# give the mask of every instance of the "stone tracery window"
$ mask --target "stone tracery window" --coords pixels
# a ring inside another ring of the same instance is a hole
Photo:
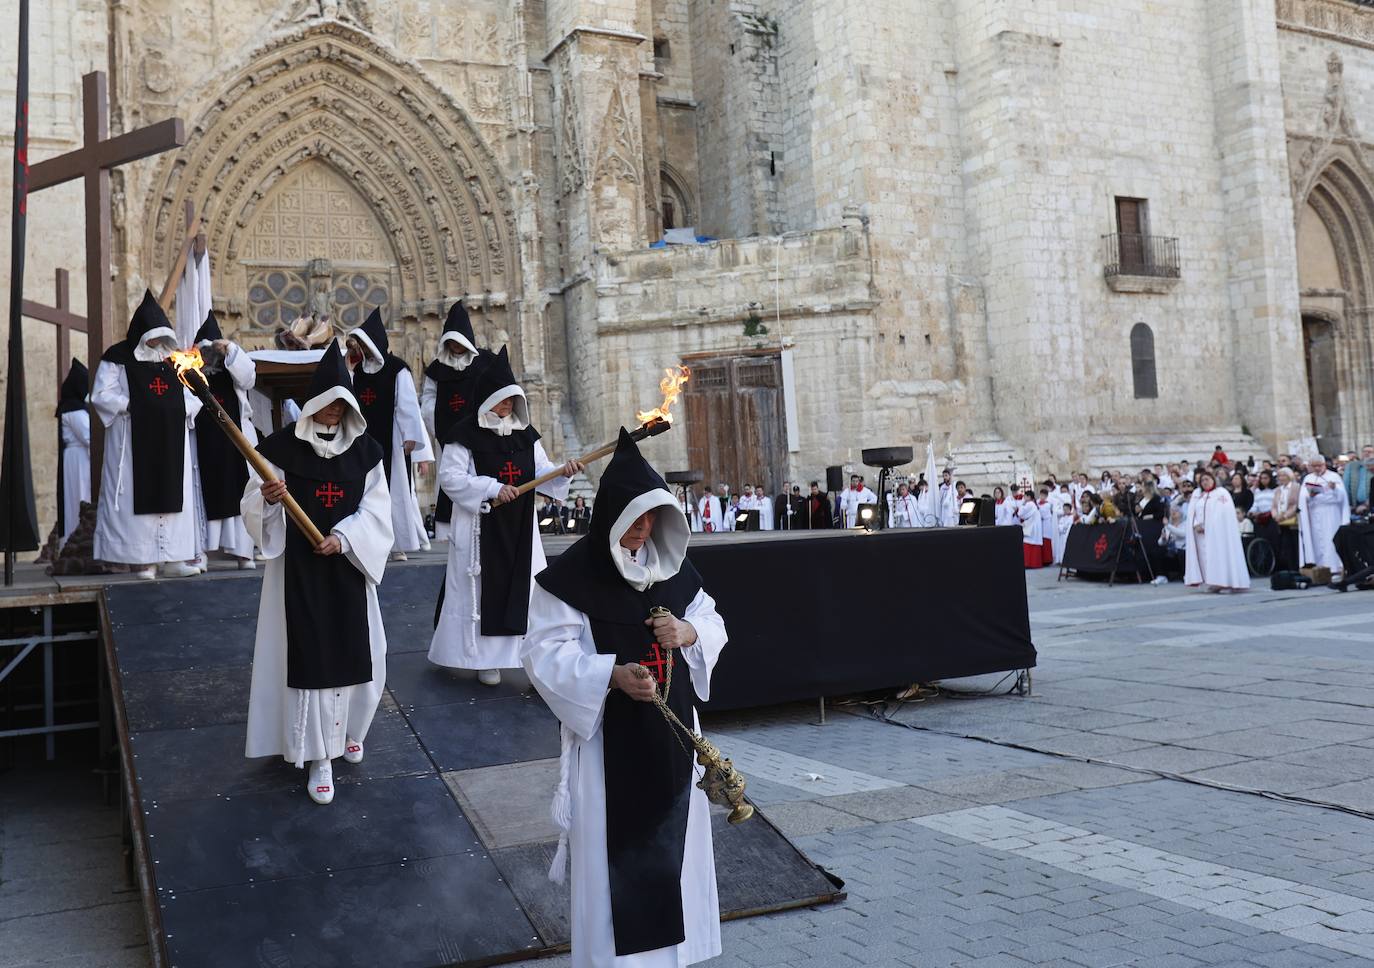
[[[362,324],[372,309],[382,307],[384,321],[389,316],[384,307],[389,305],[390,298],[386,282],[374,279],[363,273],[336,273],[333,294],[333,309],[335,318],[347,328],[353,328]]]
[[[308,291],[304,280],[299,274],[283,269],[272,269],[250,274],[248,292],[249,316],[253,327],[263,329],[275,329],[280,325],[287,325],[304,313],[308,302]]]

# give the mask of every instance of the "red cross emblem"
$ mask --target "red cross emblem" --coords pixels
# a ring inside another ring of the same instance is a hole
[[[449,409],[455,413],[462,409],[466,401],[460,394],[455,393],[450,397],[449,404]]]
[[[168,384],[162,380],[161,376],[157,376],[149,385],[149,389],[153,391],[156,395],[160,397],[170,388]]]
[[[499,472],[497,476],[508,485],[513,485],[522,477],[522,473],[521,469],[508,460]]]
[[[370,406],[376,401],[377,395],[373,389],[369,387],[364,390],[360,396],[360,399],[363,405]]]
[[[1106,534],[1104,534],[1099,536],[1093,546],[1095,559],[1101,561],[1108,550],[1109,544]]]
[[[345,492],[333,482],[327,482],[326,484],[318,487],[314,493],[324,506],[331,509],[344,497]]]
[[[665,650],[655,641],[649,647],[644,657],[640,659],[639,664],[647,669],[653,674],[656,681],[661,687],[664,683],[668,672],[674,665],[674,659],[670,650]]]

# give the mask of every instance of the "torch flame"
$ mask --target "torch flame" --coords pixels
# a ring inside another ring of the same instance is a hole
[[[199,347],[194,346],[189,349],[173,351],[170,356],[170,361],[176,370],[178,378],[183,384],[188,386],[186,375],[187,370],[203,371],[204,362]]]
[[[636,412],[636,420],[645,425],[653,420],[672,421],[671,408],[682,391],[682,387],[690,379],[690,370],[687,366],[679,366],[664,368],[665,376],[660,382],[660,389],[663,394],[663,401],[660,407],[648,411]]]

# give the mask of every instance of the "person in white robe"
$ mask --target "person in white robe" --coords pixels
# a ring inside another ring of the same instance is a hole
[[[146,292],[131,321],[126,339],[108,349],[96,370],[89,404],[105,429],[101,488],[94,539],[94,555],[97,560],[128,564],[140,578],[186,577],[200,573],[186,562],[196,557],[198,537],[189,432],[201,407],[200,400],[180,383],[168,359],[177,346],[175,332],[151,292]],[[147,414],[146,430],[135,430],[135,414],[141,422]],[[138,507],[162,508],[139,513]],[[180,464],[179,501],[176,476]],[[182,452],[179,462],[173,457],[178,449]]]
[[[1334,535],[1341,526],[1350,522],[1350,508],[1348,496],[1341,476],[1328,469],[1325,459],[1318,456],[1309,462],[1309,472],[1304,478],[1299,489],[1298,512],[1301,565],[1313,564],[1330,568],[1333,578],[1344,574],[1344,565],[1333,543]]]
[[[755,507],[759,511],[760,523],[760,530],[770,531],[775,529],[773,501],[768,496],[762,484],[755,486]]]
[[[363,325],[347,335],[348,362],[353,371],[355,390],[369,424],[369,433],[382,444],[385,453],[395,541],[392,560],[406,560],[407,552],[430,549],[430,540],[419,505],[410,468],[421,474],[425,474],[435,458],[421,413],[414,380],[407,365],[389,351],[389,340],[379,311],[374,309]]]
[[[736,530],[740,499],[738,495],[732,492],[729,486],[723,483],[720,486],[720,502],[722,509],[722,526],[720,530],[731,532]]]
[[[1052,500],[1053,492],[1048,485],[1040,489],[1036,503],[1039,508],[1041,519],[1042,561],[1043,565],[1048,566],[1054,562],[1054,551],[1053,547],[1054,539],[1055,518]]]
[[[1018,523],[1015,518],[1015,505],[1007,500],[1005,490],[999,486],[994,488],[993,493],[995,505],[995,512],[994,523],[999,526],[1010,525]]]
[[[1068,534],[1074,523],[1075,516],[1069,491],[1067,485],[1061,485],[1059,490],[1051,494],[1051,505],[1054,515],[1053,528],[1051,532],[1053,544],[1053,564],[1062,564]]]
[[[898,485],[896,493],[891,502],[888,515],[888,528],[911,528],[919,526],[922,518],[922,514],[917,497],[911,494],[909,486],[905,481]]]
[[[1251,586],[1233,500],[1228,490],[1216,486],[1216,480],[1211,470],[1198,472],[1197,481],[1199,487],[1188,504],[1187,528],[1189,537],[1185,551],[1185,584],[1212,592],[1245,590]]]
[[[1037,569],[1043,566],[1043,544],[1041,518],[1039,507],[1027,491],[1015,506],[1013,523],[1019,524],[1023,534],[1023,564],[1025,569]]]
[[[202,573],[208,569],[207,553],[220,552],[235,560],[240,571],[255,568],[254,545],[240,514],[212,518],[207,510],[207,485],[213,495],[216,485],[202,481],[201,436],[219,435],[206,443],[206,447],[216,447],[234,464],[233,473],[246,476],[247,469],[237,467],[245,461],[223,435],[223,430],[213,423],[212,414],[202,413],[191,436],[191,445],[196,496],[195,505],[201,541],[195,564]],[[231,393],[237,408],[237,424],[246,439],[255,446],[259,439],[254,423],[251,397],[256,381],[256,365],[250,356],[235,342],[223,338],[217,318],[210,312],[195,337],[195,345],[201,350],[205,363],[203,373],[214,394],[225,397],[222,405],[233,418],[234,411],[228,398]],[[215,474],[225,470],[215,462],[210,462]]]
[[[390,501],[380,446],[365,433],[365,423],[336,343],[330,345],[318,366],[300,420],[268,437],[259,447],[279,480],[267,483],[252,471],[241,504],[243,521],[267,560],[261,591],[251,681],[245,751],[247,757],[279,756],[298,767],[311,763],[305,788],[315,802],[326,805],[334,798],[333,761],[362,762],[366,737],[385,686],[387,644],[377,593],[392,544]],[[288,489],[324,535],[324,543],[314,550],[294,521],[288,521],[282,498]],[[286,599],[289,585],[315,592]],[[296,689],[291,681],[309,683]]]
[[[725,530],[723,523],[723,512],[720,500],[712,492],[710,485],[706,485],[702,497],[698,500],[699,520],[699,527],[702,532],[709,533]]]
[[[90,418],[85,399],[89,392],[89,376],[86,366],[74,358],[61,386],[56,413],[59,429],[59,508],[61,519],[59,531],[60,540],[63,545],[79,523],[81,503],[91,500],[90,435]]]
[[[758,511],[758,502],[753,493],[752,485],[745,484],[736,506],[737,512],[735,516],[734,530],[741,530],[743,523],[738,519],[749,511]],[[760,530],[762,520],[760,514],[759,518]]]
[[[553,465],[529,422],[529,411],[523,389],[514,381],[505,347],[483,369],[475,385],[480,403],[443,441],[438,483],[454,504],[443,599],[428,655],[430,662],[444,667],[477,671],[479,683],[495,686],[501,682],[501,669],[519,667],[532,577],[542,571],[546,562],[534,512],[534,492],[518,495],[516,485],[557,470],[561,475],[539,486],[538,493],[562,500],[567,496],[570,479],[583,469],[577,461]],[[533,537],[528,547],[521,544],[521,527]]]
[[[859,475],[851,475],[849,488],[841,494],[839,500],[842,517],[846,528],[852,528],[860,525],[859,509],[862,504],[877,504],[876,494],[865,485],[863,477]]]
[[[600,481],[590,533],[538,577],[530,608],[530,629],[521,654],[532,683],[561,723],[562,751],[553,815],[563,832],[549,877],[560,882],[570,852],[572,964],[575,968],[676,968],[713,958],[722,952],[709,804],[700,787],[692,753],[682,747],[653,701],[659,694],[681,721],[700,731],[694,703],[709,700],[712,671],[727,640],[724,623],[685,554],[689,531],[672,495],[623,430],[617,452]],[[670,614],[650,617],[651,607],[666,608]],[[669,917],[643,916],[667,909]]]

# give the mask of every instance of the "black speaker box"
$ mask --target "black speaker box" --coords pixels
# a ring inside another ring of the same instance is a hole
[[[832,492],[841,492],[846,488],[842,466],[830,466],[826,468],[826,490]]]

